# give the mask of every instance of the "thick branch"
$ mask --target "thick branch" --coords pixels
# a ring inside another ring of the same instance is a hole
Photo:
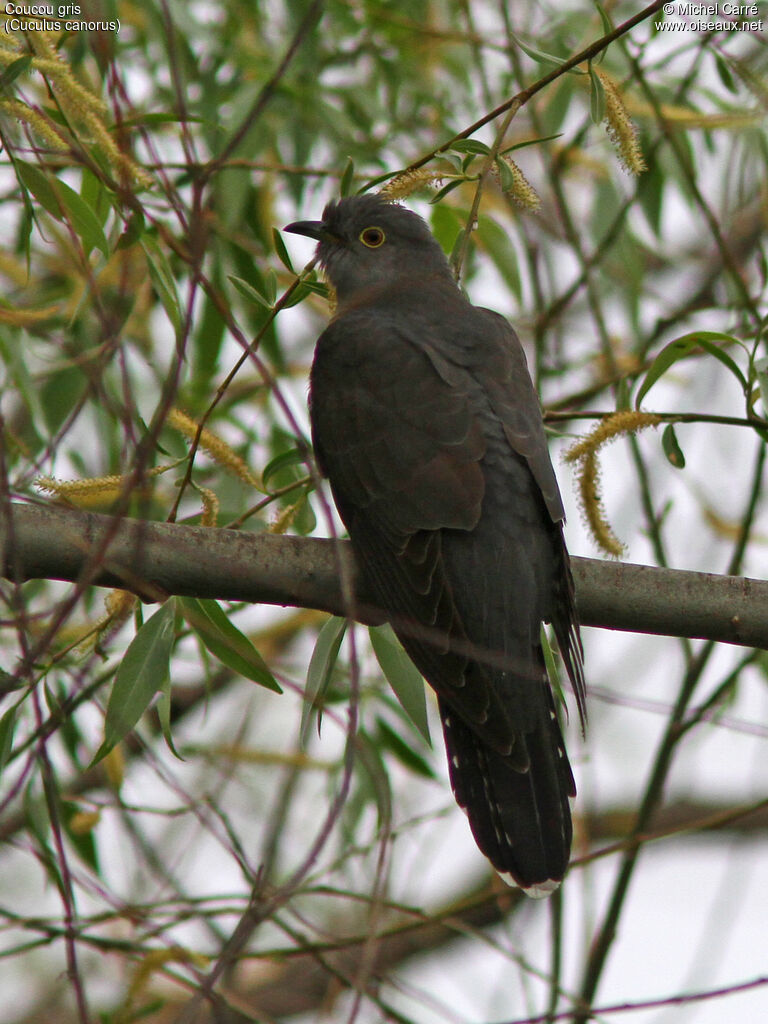
[[[146,600],[160,600],[172,594],[312,608],[345,615],[340,586],[339,557],[354,565],[349,542],[259,534],[129,520],[117,523],[111,517],[55,507],[13,504],[0,515],[0,560],[4,577],[12,581],[46,578],[128,589]],[[638,632],[699,638],[768,649],[768,582],[749,579],[574,557],[573,566],[579,615],[583,625]],[[360,583],[353,615],[365,623],[382,620]]]

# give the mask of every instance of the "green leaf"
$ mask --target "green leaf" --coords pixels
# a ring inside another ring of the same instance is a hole
[[[673,424],[669,423],[662,434],[662,444],[663,450],[670,464],[676,468],[681,469],[685,468],[685,458],[677,439]]]
[[[140,209],[132,212],[123,230],[118,239],[116,246],[116,250],[122,250],[130,247],[136,243],[143,235],[145,224],[143,215]]]
[[[462,184],[469,179],[461,178],[455,178],[446,183],[429,201],[430,205],[433,205],[438,203],[447,195]]]
[[[720,79],[723,85],[733,94],[738,94],[738,89],[735,83],[729,67],[721,55],[714,52],[716,68]]]
[[[280,231],[273,227],[272,232],[273,245],[276,253],[281,262],[290,273],[295,273],[291,260]]]
[[[173,755],[179,760],[183,761],[184,759],[177,751],[173,742],[171,726],[171,689],[170,676],[168,676],[162,688],[156,707],[161,728],[166,744]]]
[[[487,253],[502,278],[510,290],[520,300],[522,296],[517,254],[507,231],[488,215],[480,218],[475,234],[478,245]],[[502,162],[502,164],[511,175],[508,166]]]
[[[81,812],[81,808],[77,803],[60,799],[59,803],[61,816],[67,836],[80,857],[97,876],[100,872],[97,848],[92,831],[82,832],[72,829],[72,819]]]
[[[346,619],[332,615],[324,624],[320,631],[309,663],[306,681],[300,733],[300,743],[303,748],[306,744],[313,712],[318,711],[318,732],[320,727],[320,711],[323,698],[331,679],[332,671],[335,666],[347,623]]]
[[[381,717],[377,717],[377,722],[381,746],[389,751],[409,770],[423,777],[435,780],[436,776],[428,762],[419,754]]]
[[[232,622],[217,602],[211,599],[177,598],[180,610],[185,619],[208,650],[225,665],[244,677],[277,693],[283,692],[266,663],[252,643]]]
[[[452,144],[450,148],[456,152],[464,154],[474,154],[487,155],[490,151],[489,146],[477,140],[471,139],[462,139]]]
[[[534,48],[522,42],[518,35],[511,35],[512,41],[519,46],[521,50],[538,63],[551,64],[557,66],[561,66],[566,63],[565,59],[556,56]]]
[[[759,389],[764,415],[768,415],[768,357],[755,360],[754,369]]]
[[[410,720],[428,744],[431,744],[427,714],[424,684],[423,678],[401,646],[389,624],[369,627],[369,635],[374,652],[385,677]]]
[[[741,344],[737,338],[720,332],[699,331],[687,334],[669,343],[657,356],[647,372],[635,399],[635,408],[639,409],[643,399],[651,388],[667,371],[675,362],[687,357],[700,348],[719,360],[737,379],[744,393],[747,394],[748,388],[746,378],[734,360],[715,343]]]
[[[141,239],[140,243],[146,255],[152,283],[159,297],[167,316],[177,334],[181,331],[182,314],[175,283],[168,261],[164,253],[157,244],[154,238],[144,235]]]
[[[88,386],[88,379],[79,366],[64,366],[60,371],[54,372],[47,378],[38,390],[47,428],[51,434],[55,434],[66,418],[70,415]]]
[[[340,194],[342,198],[350,195],[354,181],[354,163],[352,158],[348,158],[340,182]]]
[[[373,799],[377,809],[379,823],[391,820],[391,787],[387,770],[377,745],[365,729],[361,728],[358,733],[355,751],[356,763],[363,769],[363,773],[359,776],[360,794],[364,798]],[[371,784],[366,787],[365,782]]]
[[[262,484],[266,490],[268,480],[273,476],[288,467],[303,464],[306,458],[306,454],[297,448],[291,448],[290,450],[280,453],[271,460],[264,469],[262,475]]]
[[[88,167],[82,167],[81,172],[81,178],[80,195],[96,216],[102,229],[112,209],[111,195],[96,175]]]
[[[511,167],[506,161],[496,156],[494,163],[499,176],[499,183],[503,192],[513,192],[515,185],[515,178]]]
[[[641,207],[646,218],[655,235],[659,237],[661,232],[662,214],[666,180],[661,164],[659,160],[652,160],[645,172],[637,180],[636,188]]]
[[[305,279],[299,283],[284,305],[284,308],[289,308],[300,303],[311,293],[316,294],[328,301],[330,293],[327,285],[321,282]]]
[[[597,125],[601,124],[605,116],[605,106],[606,102],[604,89],[599,77],[594,71],[590,62],[589,66],[590,86],[590,114],[592,122]]]
[[[16,704],[8,709],[3,715],[0,721],[0,775],[11,754],[19,704]]]
[[[356,195],[361,195],[373,188],[377,185],[396,177],[403,171],[401,170],[397,171],[388,171],[367,181],[357,190]]]
[[[614,27],[612,22],[601,3],[597,2],[596,5],[599,15],[601,19],[603,35],[608,35],[612,32]],[[607,48],[603,48],[594,60],[599,63],[603,60],[607,52]]]
[[[546,672],[555,697],[557,701],[567,715],[567,704],[562,685],[562,681],[558,663],[553,651],[548,631],[543,623],[540,627],[540,640],[544,657]]]
[[[29,68],[32,62],[32,55],[25,55],[11,62],[0,75],[0,91],[4,91],[25,71]]]
[[[175,600],[169,600],[142,625],[129,646],[117,671],[106,709],[104,741],[91,762],[91,766],[97,763],[117,745],[132,730],[146,710],[156,693],[161,690],[169,673],[169,664],[174,642]]]
[[[143,113],[120,121],[121,129],[133,128],[149,126],[156,127],[166,124],[191,123],[199,123],[215,129],[221,128],[219,123],[192,115],[186,110],[183,117],[164,113]]]
[[[552,134],[524,140],[507,147],[499,153],[500,156],[534,145],[540,144],[549,141],[562,137],[564,133],[557,132]]]
[[[36,166],[17,159],[15,164],[18,175],[23,185],[38,201],[43,208],[55,219],[69,224],[82,242],[87,256],[94,247],[99,249],[107,259],[110,255],[109,246],[98,217],[93,210],[80,195],[63,182],[51,175],[47,175]]]
[[[229,280],[240,294],[248,300],[272,310],[274,303],[265,295],[260,292],[251,284],[242,278],[232,275],[228,275]]]

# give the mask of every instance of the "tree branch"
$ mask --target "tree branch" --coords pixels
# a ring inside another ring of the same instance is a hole
[[[163,524],[126,519],[117,525],[111,517],[51,506],[14,503],[0,519],[0,566],[3,576],[13,582],[44,578],[126,589],[149,601],[159,601],[172,594],[319,609],[344,616],[338,559],[353,560],[349,542],[237,532],[233,530]],[[699,638],[768,649],[768,581],[581,558],[572,558],[577,604],[581,624],[626,631]],[[354,617],[365,623],[381,622],[383,618],[359,580]],[[109,533],[113,534],[100,558],[93,557]]]

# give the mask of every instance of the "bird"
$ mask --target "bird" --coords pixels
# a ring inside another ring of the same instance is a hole
[[[551,623],[575,697],[583,732],[586,720],[583,656],[571,569],[563,531],[564,509],[548,450],[541,408],[518,336],[502,314],[472,305],[455,279],[442,248],[420,215],[377,194],[366,193],[328,202],[319,221],[296,221],[284,230],[316,240],[316,257],[336,296],[335,312],[316,343],[309,381],[309,413],[314,456],[347,531],[366,589],[392,626],[407,654],[437,695],[453,794],[468,818],[475,843],[503,879],[534,897],[546,896],[559,886],[568,867],[572,837],[570,802],[576,789],[546,668],[541,636],[542,623]]]

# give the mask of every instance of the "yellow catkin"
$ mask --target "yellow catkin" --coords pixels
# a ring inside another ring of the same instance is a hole
[[[737,130],[764,119],[765,111],[757,109],[745,109],[738,111],[726,111],[715,113],[703,113],[683,107],[670,104],[660,104],[659,109],[664,119],[671,125],[687,129],[727,129]],[[634,116],[652,119],[656,117],[656,110],[652,105],[638,100],[626,100],[627,111]]]
[[[588,434],[572,445],[565,451],[564,456],[565,461],[571,463],[581,461],[589,451],[596,452],[604,444],[620,435],[658,425],[662,420],[658,415],[634,410],[625,410],[607,416]]]
[[[16,99],[9,98],[0,101],[0,108],[4,109],[17,120],[25,124],[52,150],[56,152],[68,152],[71,147],[57,126],[38,110]]]
[[[200,431],[199,446],[209,454],[217,463],[247,484],[262,492],[263,486],[244,461],[232,449],[226,442],[207,428]],[[169,412],[166,423],[193,441],[198,436],[199,424],[191,417],[177,408],[172,408]]]
[[[102,149],[110,165],[124,183],[132,181],[147,188],[154,179],[117,145],[105,122],[109,110],[104,101],[83,84],[77,80],[69,64],[56,48],[56,37],[51,33],[43,31],[27,32],[27,40],[34,53],[32,68],[44,76],[67,118],[83,127]],[[62,149],[62,135],[41,113],[17,101],[10,100],[3,103],[8,110],[15,103],[15,116],[24,121],[53,148]],[[3,50],[3,62],[7,62],[9,50]],[[63,149],[70,148],[65,143]]]
[[[128,483],[133,481],[131,475],[111,475],[106,477],[87,478],[79,480],[63,481],[50,477],[41,477],[36,479],[35,484],[40,490],[53,494],[78,506],[86,506],[113,501],[120,497]],[[145,477],[154,477],[174,467],[167,465],[163,465],[146,470]],[[143,486],[144,480],[139,485]]]
[[[268,532],[277,535],[282,535],[289,529],[306,499],[303,497],[296,502],[287,506],[277,514],[268,528]]]
[[[126,995],[123,1007],[124,1020],[129,1018],[128,1012],[137,999],[146,988],[152,975],[159,970],[169,964],[185,964],[204,969],[210,962],[208,957],[180,946],[173,946],[166,949],[152,950],[145,954],[136,967],[135,971]],[[130,1020],[135,1018],[130,1014]],[[120,1013],[118,1020],[123,1017]]]
[[[541,205],[540,197],[528,181],[518,165],[507,155],[503,155],[502,159],[511,172],[513,184],[508,190],[508,195],[521,207],[533,212],[537,211]]]
[[[71,500],[95,494],[114,493],[119,493],[121,484],[125,478],[121,476],[113,475],[102,477],[68,481],[61,481],[51,477],[40,477],[35,482],[37,487],[41,490],[54,494],[59,497],[65,497]]]
[[[20,260],[10,253],[0,249],[0,273],[18,287],[25,287],[29,282],[29,271],[25,261]]]
[[[122,745],[118,743],[115,747],[106,754],[102,760],[101,763],[110,786],[117,791],[121,788],[124,777],[125,765],[125,760],[123,752]]]
[[[622,165],[632,174],[639,174],[647,168],[638,141],[636,128],[629,116],[616,83],[604,72],[595,68],[594,72],[602,85],[605,97],[605,121],[609,137],[616,148]]]
[[[114,624],[118,622],[121,624],[129,618],[133,611],[138,601],[137,597],[132,593],[119,589],[115,589],[108,592],[104,600],[105,607],[111,622]]]
[[[600,472],[597,456],[600,448],[617,437],[662,423],[661,417],[654,414],[631,410],[618,412],[605,418],[588,434],[567,449],[563,455],[565,462],[578,464],[579,499],[585,521],[595,541],[601,550],[614,557],[619,557],[625,548],[612,530],[603,506],[600,488]]]
[[[37,309],[25,309],[0,307],[0,322],[14,326],[23,327],[36,325],[61,315],[63,309],[58,305]]]
[[[218,521],[218,517],[220,508],[220,503],[218,497],[212,489],[201,487],[197,487],[203,506],[203,514],[201,518],[201,525],[208,527],[215,527]]]
[[[69,821],[69,830],[76,835],[88,835],[100,821],[101,815],[99,811],[77,811]]]
[[[606,553],[614,557],[620,557],[625,547],[615,535],[607,518],[602,501],[599,479],[599,466],[595,452],[588,452],[581,462],[579,477],[579,489],[580,503],[588,526],[598,546]]]
[[[393,201],[407,197],[420,188],[432,186],[441,181],[443,177],[439,172],[432,172],[422,169],[410,170],[396,175],[382,186],[377,194],[386,200]]]
[[[104,600],[105,614],[89,627],[87,633],[78,646],[79,651],[83,652],[94,649],[99,644],[103,644],[112,635],[118,631],[123,624],[132,614],[138,600],[136,596],[130,592],[118,589],[114,589],[108,592]]]

